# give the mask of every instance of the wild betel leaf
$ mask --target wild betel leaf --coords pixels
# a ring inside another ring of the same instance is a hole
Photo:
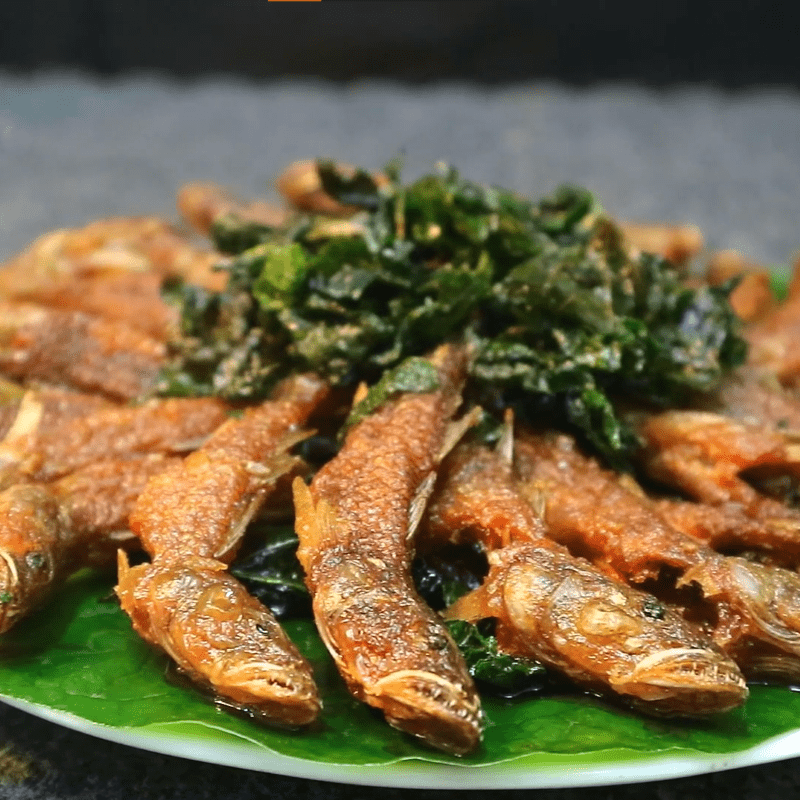
[[[319,162],[320,178],[329,194],[359,210],[345,226],[302,216],[280,230],[226,218],[213,229],[220,247],[234,253],[227,290],[216,296],[185,290],[182,332],[160,386],[163,393],[214,394],[233,399],[264,397],[277,380],[295,370],[314,370],[341,384],[374,383],[409,357],[422,357],[443,341],[468,341],[473,352],[466,398],[496,412],[513,405],[519,418],[535,417],[577,431],[611,462],[620,463],[635,437],[616,413],[616,396],[660,404],[675,403],[689,391],[713,389],[725,371],[742,363],[746,350],[727,300],[731,286],[688,289],[668,262],[649,254],[633,254],[624,246],[618,229],[587,190],[566,186],[538,202],[526,201],[505,190],[471,183],[449,167],[404,186],[397,177],[380,188],[363,169],[343,178],[328,162]]]

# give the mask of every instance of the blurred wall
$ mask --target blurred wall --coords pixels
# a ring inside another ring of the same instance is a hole
[[[339,80],[387,76],[403,80],[462,79],[489,82],[549,78],[581,83],[622,78],[655,84],[704,80],[727,86],[770,83],[800,85],[800,65],[795,32],[800,26],[800,4],[792,0],[619,0],[507,0],[501,3],[470,0],[439,2],[422,0],[388,1],[323,0],[319,3],[269,3],[263,0],[0,0],[0,67],[23,70],[63,65],[112,75],[127,70],[158,70],[182,76],[224,72],[263,78],[314,76]]]

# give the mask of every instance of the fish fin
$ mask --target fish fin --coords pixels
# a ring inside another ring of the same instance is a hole
[[[513,464],[514,446],[514,414],[513,409],[507,408],[504,414],[504,421],[501,435],[496,445],[495,450],[502,461],[509,466]]]
[[[455,600],[448,608],[440,612],[445,620],[463,620],[474,624],[490,615],[487,592],[484,586],[480,586]]]
[[[423,517],[429,499],[433,491],[437,477],[436,472],[431,471],[426,477],[419,486],[409,506],[409,512],[408,527],[406,537],[408,541],[412,539]]]
[[[324,498],[315,503],[310,489],[303,479],[298,476],[293,482],[292,486],[295,509],[295,527],[300,543],[298,555],[302,562],[304,552],[311,552],[325,548],[326,541],[347,541],[341,534],[345,523],[336,516],[333,506]]]
[[[454,421],[450,422],[445,430],[442,444],[436,456],[436,464],[440,463],[457,444],[468,430],[478,424],[484,411],[477,406],[472,408],[469,412],[459,419]]]

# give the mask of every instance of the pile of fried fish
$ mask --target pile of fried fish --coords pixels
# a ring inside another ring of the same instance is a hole
[[[628,704],[644,714],[691,718],[724,712],[746,702],[749,680],[798,683],[800,671],[800,517],[796,489],[800,468],[800,350],[800,280],[778,301],[766,272],[734,252],[707,253],[694,227],[616,223],[585,190],[566,186],[538,203],[464,180],[450,167],[403,186],[397,164],[375,173],[325,161],[292,164],[277,180],[285,205],[243,200],[212,184],[192,184],[179,191],[180,227],[158,218],[114,218],[45,234],[0,269],[0,630],[41,607],[55,587],[80,568],[116,569],[116,594],[134,629],[202,688],[268,724],[303,728],[325,713],[311,668],[270,610],[230,570],[255,524],[268,517],[293,519],[299,562],[317,629],[351,694],[381,711],[388,723],[447,753],[470,754],[481,742],[483,718],[475,673],[456,641],[454,625],[490,623],[495,651],[540,666],[582,690]],[[411,571],[416,559],[462,549],[482,559],[473,581],[438,607],[423,597]]]

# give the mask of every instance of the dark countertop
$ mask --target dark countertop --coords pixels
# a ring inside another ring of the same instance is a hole
[[[32,78],[0,73],[0,258],[6,258],[43,231],[114,214],[160,213],[172,216],[176,188],[188,180],[213,179],[245,193],[261,193],[285,164],[297,158],[326,155],[374,167],[403,151],[411,178],[445,158],[469,177],[505,185],[538,196],[563,181],[583,183],[596,192],[609,211],[623,218],[687,220],[700,225],[712,247],[735,247],[756,260],[781,268],[791,262],[800,247],[797,223],[800,164],[800,94],[778,89],[730,93],[707,87],[686,87],[658,93],[620,84],[579,90],[553,84],[480,87],[454,84],[413,88],[396,84],[260,83],[225,79],[173,83],[151,75],[105,81],[78,75],[44,73]],[[349,787],[220,767],[140,751],[73,732],[0,704],[0,779],[0,797],[12,800],[121,800],[126,797],[230,800],[268,798],[435,798],[440,791]],[[566,790],[510,790],[506,796],[592,800],[639,797],[643,790],[662,800],[689,796],[760,798],[800,792],[800,761],[791,760],[745,769],[642,785]],[[465,800],[485,793],[468,791]]]

